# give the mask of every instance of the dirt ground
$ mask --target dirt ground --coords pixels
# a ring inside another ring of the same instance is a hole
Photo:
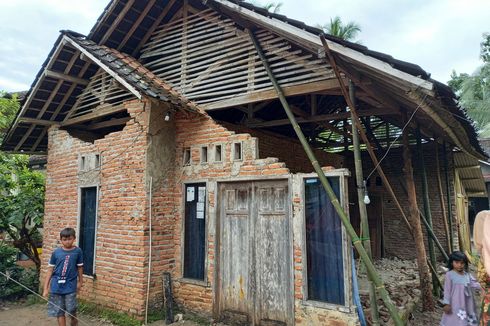
[[[39,304],[27,305],[23,303],[14,304],[10,303],[0,303],[0,326],[52,326],[57,325],[55,318],[51,318],[47,316],[46,304]],[[106,320],[85,315],[82,314],[79,318],[79,326],[113,326],[114,324]],[[200,326],[192,321],[181,321],[171,325],[188,326]],[[167,326],[164,321],[158,321],[148,325],[153,326]]]
[[[46,312],[46,306],[43,304],[36,304],[28,306],[24,304],[10,304],[0,306],[0,326],[29,326],[33,325],[40,326],[52,326],[56,325],[56,319],[47,317]],[[413,326],[428,325],[437,325],[441,317],[442,313],[441,308],[437,308],[435,312],[429,313],[421,313],[420,309],[414,313],[408,325]],[[81,321],[79,323],[80,326],[113,326],[111,322],[99,319],[89,316],[82,315],[80,317]],[[172,325],[187,326],[199,326],[195,323],[190,321],[182,321]],[[165,321],[157,321],[149,325],[154,326],[165,326]]]
[[[33,325],[40,326],[50,326],[57,325],[55,318],[51,318],[47,316],[46,304],[35,304],[31,305],[19,304],[3,304],[0,308],[0,326],[29,326]],[[112,323],[99,320],[89,316],[83,316],[83,315],[78,318],[80,318],[79,325],[84,326],[90,325],[97,326],[110,326]]]
[[[417,307],[417,308],[412,315],[411,318],[408,323],[409,326],[414,326],[427,325],[425,326],[434,325],[438,325],[442,317],[443,312],[441,307],[440,307],[436,305],[436,308],[434,312],[428,312],[422,313],[420,307]]]

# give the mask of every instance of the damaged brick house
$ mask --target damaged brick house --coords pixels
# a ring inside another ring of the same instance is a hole
[[[150,301],[155,305],[162,300],[162,272],[171,272],[175,301],[183,307],[221,319],[238,319],[257,325],[269,322],[289,325],[334,322],[351,325],[357,324],[352,285],[352,262],[350,242],[289,123],[251,38],[256,38],[345,210],[350,211],[353,224],[358,226],[356,188],[349,172],[354,170],[350,115],[339,87],[350,79],[355,83],[358,111],[368,136],[379,153],[389,152],[382,164],[402,205],[408,201],[401,176],[401,135],[404,125],[411,133],[411,144],[415,145],[417,127],[429,183],[443,185],[428,189],[434,231],[445,249],[458,240],[463,249],[468,232],[463,200],[458,205],[457,194],[481,193],[478,174],[474,180],[461,180],[456,171],[471,168],[463,163],[484,158],[472,126],[456,116],[465,114],[455,105],[454,94],[419,67],[329,36],[328,42],[344,75],[338,81],[325,55],[318,30],[242,2],[222,0],[166,0],[132,1],[112,0],[88,36],[63,30],[34,82],[2,146],[4,151],[48,154],[44,236],[44,262],[57,245],[59,229],[70,225],[78,230],[78,244],[85,254],[83,298],[137,315],[144,315],[148,281]],[[371,203],[368,207],[373,252],[376,257],[391,256],[414,258],[413,240],[367,156],[363,157]],[[416,171],[417,193],[422,193],[422,175]],[[454,158],[456,151],[465,157],[460,165]]]

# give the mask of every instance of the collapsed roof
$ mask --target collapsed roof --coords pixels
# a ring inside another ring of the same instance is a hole
[[[170,103],[178,109],[195,111],[200,107],[143,65],[141,55],[144,47],[158,28],[171,22],[179,13],[183,4],[177,0],[147,1],[113,0],[107,6],[87,37],[73,32],[63,31],[36,77],[13,124],[3,142],[2,149],[9,152],[42,153],[47,152],[47,129],[54,124],[62,126],[92,119],[101,119],[101,103],[116,105],[127,99],[147,97]],[[430,78],[429,74],[416,65],[395,59],[388,55],[370,50],[366,47],[326,35],[327,42],[345,77],[354,81],[361,90],[377,104],[401,115],[414,113],[426,139],[432,138],[446,140],[475,158],[482,159],[484,154],[478,142],[475,130],[464,110],[458,107],[456,95],[445,85]],[[267,31],[320,58],[328,65],[319,36],[322,31],[282,15],[270,13],[266,10],[241,1],[217,0],[188,0],[196,14],[209,9],[232,21],[237,28]],[[106,92],[104,101],[84,92],[90,85]],[[226,108],[224,104],[220,105],[214,104],[214,108]]]

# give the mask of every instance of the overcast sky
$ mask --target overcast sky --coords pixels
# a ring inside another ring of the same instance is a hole
[[[479,59],[479,46],[483,32],[490,32],[490,0],[294,0],[281,0],[283,4],[280,13],[312,25],[329,22],[330,17],[340,16],[344,22],[355,21],[361,26],[362,31],[359,37],[363,44],[374,50],[384,52],[396,58],[418,64],[436,79],[446,83],[452,71],[472,73],[481,63]],[[86,0],[82,1],[60,0],[0,0],[0,90],[12,91],[27,90],[31,84],[59,34],[59,30],[70,29],[84,34],[88,33],[107,4],[109,0]]]

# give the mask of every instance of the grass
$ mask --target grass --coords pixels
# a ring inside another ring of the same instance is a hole
[[[46,303],[46,301],[35,295],[31,295],[33,294],[26,296],[26,304],[29,305],[42,304]]]
[[[142,321],[135,318],[124,313],[115,311],[107,308],[103,308],[98,305],[83,300],[79,300],[79,306],[78,311],[81,313],[104,319],[109,321],[118,326],[138,326],[142,325]],[[148,314],[148,323],[163,319],[162,318],[162,313],[153,312]]]

